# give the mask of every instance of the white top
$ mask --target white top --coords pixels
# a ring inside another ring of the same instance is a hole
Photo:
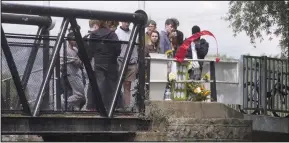
[[[128,43],[130,38],[131,32],[131,30],[127,31],[122,30],[120,27],[118,27],[115,32],[117,35],[119,40],[122,41],[128,41]],[[133,52],[130,59],[130,63],[137,63],[138,55],[138,49],[137,51],[138,46],[134,46]],[[121,52],[119,58],[123,58],[125,54],[125,52],[127,48],[127,44],[122,44],[121,47]]]
[[[195,44],[193,41],[191,44],[192,58],[193,60],[197,60],[198,59],[197,54],[197,52],[195,48]],[[200,68],[199,62],[197,61],[192,61],[192,69]]]

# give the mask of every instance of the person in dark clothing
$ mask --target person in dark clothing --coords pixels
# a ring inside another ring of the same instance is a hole
[[[73,32],[72,29],[71,25],[68,29],[68,32],[71,33]],[[77,27],[80,31],[81,27],[78,25],[77,26]]]
[[[191,59],[193,59],[193,53],[196,52],[197,58],[198,59],[204,59],[208,52],[209,47],[209,43],[204,39],[200,39],[202,38],[200,37],[194,41],[188,49],[187,53],[186,58]],[[189,69],[190,78],[200,80],[201,78],[202,70],[203,66],[203,62],[199,61],[199,69],[194,71],[193,69]],[[192,35],[201,31],[199,26],[196,25],[192,27]],[[195,49],[192,49],[193,48]]]
[[[93,69],[96,76],[97,83],[104,103],[107,110],[110,107],[113,96],[115,90],[118,77],[118,67],[117,58],[120,54],[121,50],[121,45],[117,43],[105,43],[94,41],[92,39],[102,39],[118,41],[119,40],[116,34],[111,30],[107,26],[105,21],[95,20],[90,20],[89,23],[91,31],[87,37],[89,37],[88,49],[87,50],[89,59],[94,61]],[[96,104],[96,99],[94,94],[93,96],[91,89],[91,85],[88,86],[87,101],[87,110],[95,110]]]

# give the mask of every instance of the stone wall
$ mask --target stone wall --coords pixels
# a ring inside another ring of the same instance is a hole
[[[136,135],[135,141],[174,141],[178,142],[183,141],[233,141],[252,141],[252,120],[244,120],[242,114],[231,108],[223,104],[217,103],[184,102],[177,102],[157,101],[153,101],[148,104],[146,109],[147,113],[145,114],[153,120],[152,129],[150,132],[146,132],[138,133]]]
[[[168,142],[169,141],[251,141],[252,139],[252,130],[251,121],[238,119],[207,119],[185,118],[179,118],[177,119],[173,119],[170,123],[167,129]]]

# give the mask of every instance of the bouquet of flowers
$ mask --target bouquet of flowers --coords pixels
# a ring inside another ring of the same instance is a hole
[[[207,97],[211,94],[211,91],[206,89],[203,84],[199,83],[190,82],[192,83],[186,83],[187,89],[187,93],[189,102],[190,101],[205,101],[210,98]],[[205,80],[209,80],[209,75],[207,74],[202,78]]]

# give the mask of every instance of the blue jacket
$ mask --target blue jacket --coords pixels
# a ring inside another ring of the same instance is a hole
[[[161,54],[165,54],[166,51],[171,49],[170,40],[169,40],[167,32],[163,31],[161,31],[160,36],[160,52]]]

